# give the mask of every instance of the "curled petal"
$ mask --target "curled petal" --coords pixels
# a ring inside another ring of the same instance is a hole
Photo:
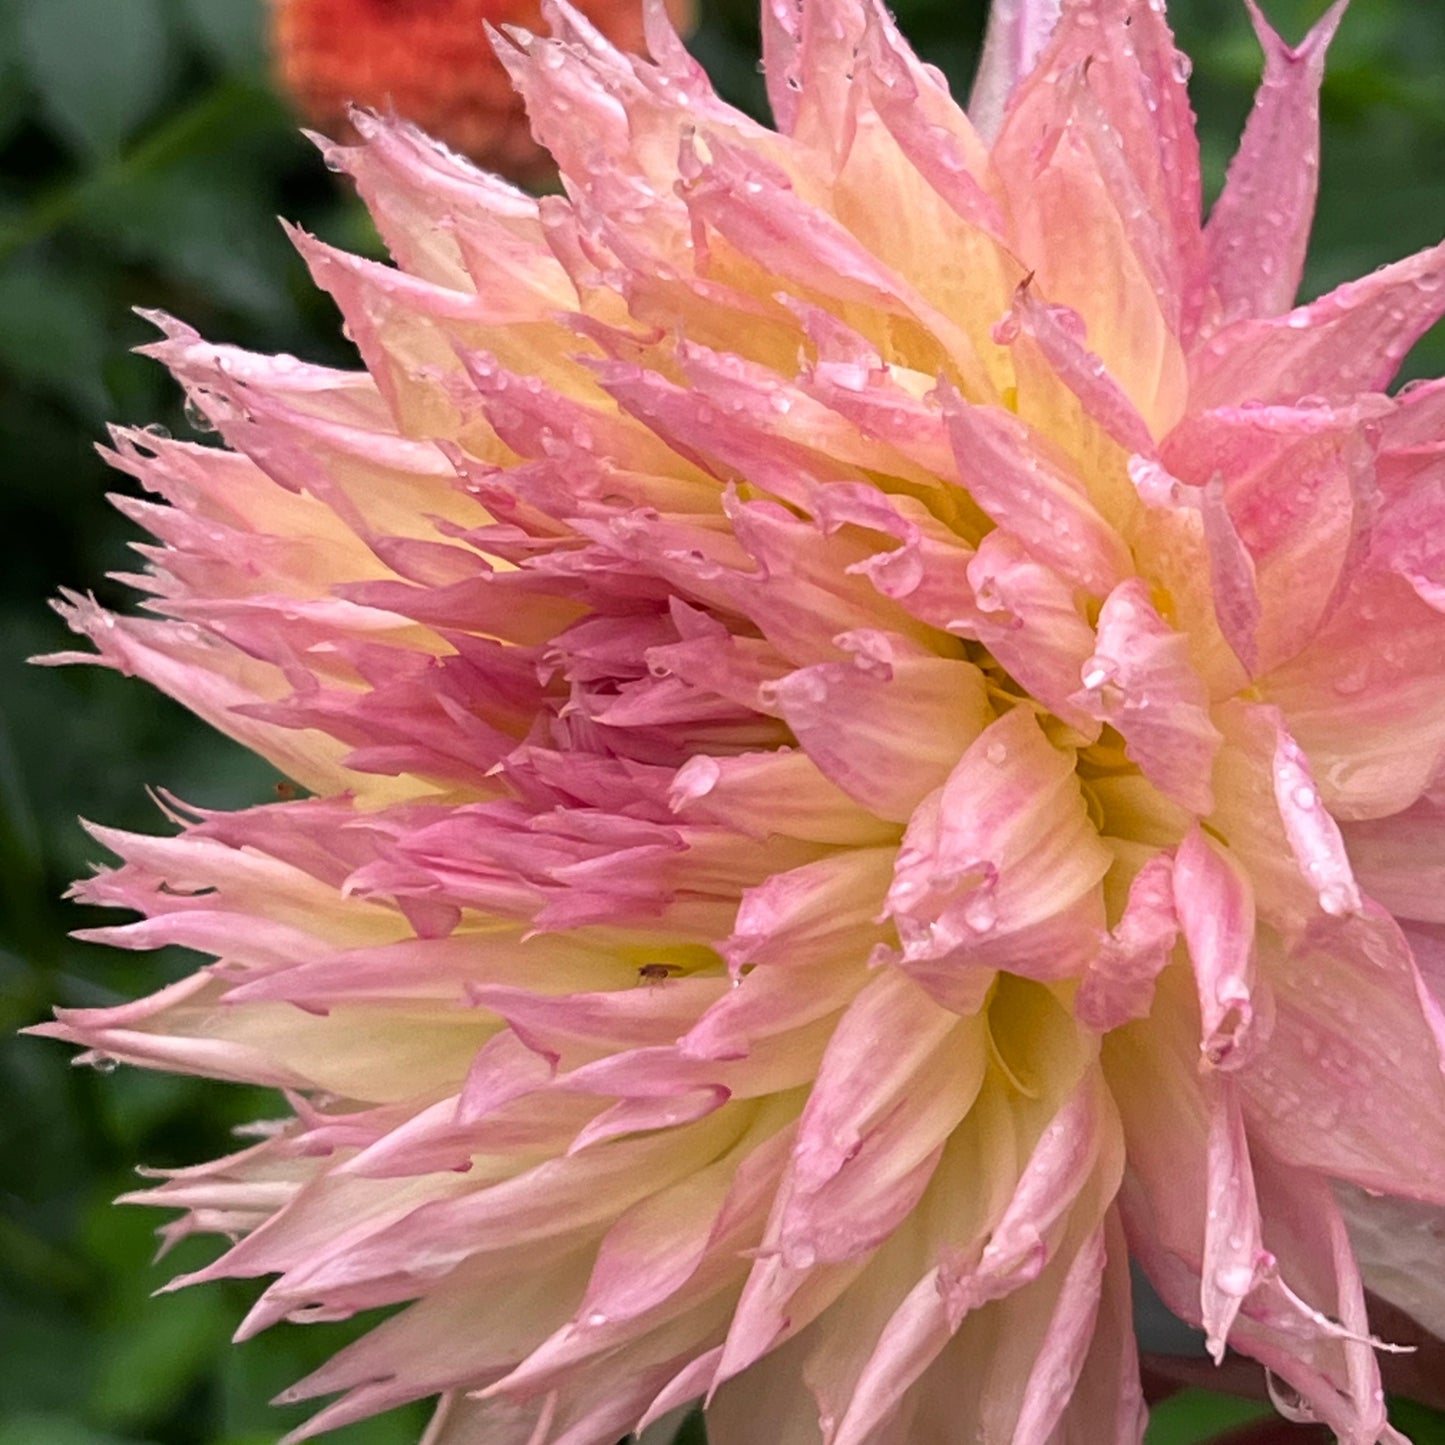
[[[903,942],[902,965],[941,1001],[972,1012],[990,969],[1005,965],[1013,972],[1044,978],[1063,976],[1092,954],[1103,912],[1099,884],[1112,859],[1090,828],[1068,755],[1050,744],[1027,709],[1015,709],[987,728],[966,752],[946,783],[920,807],[904,836],[886,906]]]
[[[1155,609],[1141,580],[1131,578],[1111,591],[1100,612],[1093,655],[1081,667],[1082,690],[1070,699],[1078,706],[1116,728],[1124,738],[1128,754],[1159,789],[1189,810],[1205,816],[1213,810],[1212,765],[1221,739],[1209,716],[1209,697],[1191,663],[1187,637],[1166,624]]]
[[[983,677],[973,664],[919,653],[882,634],[839,638],[855,655],[852,663],[824,664],[794,672],[775,685],[771,696],[802,747],[823,774],[875,816],[900,823],[908,821],[919,801],[946,778],[953,761],[983,730],[987,707]]]
[[[1161,852],[1149,859],[1131,881],[1125,911],[1089,965],[1075,998],[1075,1012],[1082,1022],[1102,1033],[1121,1026],[1131,1018],[1146,1017],[1151,1008],[1156,978],[1171,960],[1180,929],[1173,893],[1173,857]]]
[[[1249,881],[1237,862],[1196,825],[1178,849],[1173,870],[1174,904],[1195,974],[1203,1029],[1200,1049],[1210,1066],[1230,1070],[1240,1068],[1260,1041],[1264,1019],[1257,1018],[1254,901]]]
[[[1288,841],[1303,875],[1317,893],[1322,910],[1336,916],[1360,911],[1362,904],[1339,827],[1323,806],[1303,751],[1281,726],[1278,733],[1273,764],[1275,794]]]
[[[1127,548],[1083,494],[1083,487],[1051,458],[1024,424],[1004,409],[954,404],[945,406],[959,473],[979,504],[1001,526],[1013,533],[1029,551],[1076,585],[1103,595],[1130,571]]]
[[[971,602],[956,596],[949,630],[978,640],[1038,699],[1091,740],[1098,735],[1097,721],[1089,709],[1078,704],[1073,696],[1082,665],[1092,650],[1093,639],[1077,589],[1048,564],[1035,558],[1012,533],[1000,526],[983,538],[965,572],[972,594]]]

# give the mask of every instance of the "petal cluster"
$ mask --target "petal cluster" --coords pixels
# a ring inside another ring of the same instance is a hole
[[[404,1305],[287,1396],[336,1396],[292,1440],[425,1396],[441,1397],[427,1445],[602,1445],[703,1397],[715,1445],[1125,1445],[1143,1434],[1129,1261],[1220,1358],[1227,1346],[1263,1364],[1282,1407],[1356,1445],[1403,1439],[1386,1422],[1364,1281],[1437,1331],[1445,1167],[1445,768],[1445,386],[1385,390],[1410,345],[1445,309],[1445,248],[1294,306],[1314,196],[1319,75],[1341,6],[1292,49],[1256,15],[1267,71],[1223,194],[1204,223],[1187,73],[1157,0],[999,3],[969,120],[874,0],[765,0],[765,62],[776,132],[723,104],[657,4],[647,8],[648,61],[620,54],[573,9],[547,4],[551,38],[509,34],[498,51],[566,192],[532,200],[396,123],[358,114],[359,144],[329,150],[371,207],[394,267],[295,239],[366,363],[351,374],[213,345],[166,317],[154,347],[222,446],[117,431],[112,459],[154,499],[120,503],[156,540],[141,547],[149,618],[116,617],[77,595],[63,609],[103,663],[143,677],[270,761],[311,796],[228,814],[177,810],[165,837],[97,832],[120,859],[76,892],[141,916],[94,935],[128,948],[183,944],[215,960],[144,1001],[64,1014],[47,1031],[111,1060],[277,1086],[291,1113],[241,1153],[177,1173],[139,1197],[185,1211],[166,1233],[221,1232],[235,1242],[196,1278],[267,1277],[244,1329]]]
[[[525,110],[492,46],[487,29],[507,25],[539,28],[538,0],[269,0],[271,46],[278,85],[304,117],[330,134],[348,130],[349,107],[360,104],[400,115],[489,169],[515,179],[543,179],[552,171],[547,153],[530,135]],[[580,9],[613,43],[630,52],[643,46],[640,0],[581,0]],[[685,30],[694,15],[692,0],[667,0],[673,22]]]

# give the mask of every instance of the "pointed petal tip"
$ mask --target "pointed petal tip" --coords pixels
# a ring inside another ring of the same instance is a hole
[[[1057,24],[1063,9],[1062,0],[995,0],[990,10],[982,51],[968,106],[970,118],[984,140],[992,140],[999,130],[1010,98],[1019,84],[1034,68]]]

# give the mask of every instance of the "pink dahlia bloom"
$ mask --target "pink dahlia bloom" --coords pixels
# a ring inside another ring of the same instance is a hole
[[[258,1144],[168,1178],[140,1198],[187,1211],[166,1235],[213,1230],[235,1242],[195,1278],[270,1277],[243,1329],[406,1304],[287,1396],[338,1395],[293,1440],[421,1396],[442,1397],[427,1445],[601,1445],[701,1396],[716,1445],[1124,1445],[1143,1431],[1128,1261],[1186,1322],[1266,1367],[1286,1411],[1325,1422],[1348,1445],[1390,1440],[1363,1283],[1444,1332],[1445,1029],[1435,988],[1445,971],[1445,384],[1384,392],[1409,345],[1445,308],[1442,247],[1293,309],[1315,189],[1318,80],[1340,4],[1293,50],[1255,12],[1267,73],[1223,194],[1204,225],[1186,73],[1157,0],[1000,3],[970,119],[904,44],[879,0],[769,0],[763,12],[776,133],[722,104],[652,3],[648,63],[617,53],[571,9],[550,7],[551,40],[511,33],[498,44],[567,193],[533,201],[396,125],[360,116],[361,145],[330,152],[370,204],[395,268],[296,239],[367,364],[355,374],[237,353],[164,318],[155,347],[225,447],[118,432],[114,462],[156,497],[120,505],[147,529],[151,620],[113,617],[79,596],[63,609],[105,664],[141,675],[265,757],[314,796],[227,814],[178,809],[166,837],[97,832],[121,859],[77,893],[143,916],[93,935],[134,949],[179,943],[217,960],[141,1002],[65,1014],[43,1030],[115,1061],[277,1086],[292,1109]]]

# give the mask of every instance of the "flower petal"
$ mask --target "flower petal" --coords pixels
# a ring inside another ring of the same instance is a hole
[[[1174,905],[1195,973],[1203,1031],[1200,1048],[1206,1062],[1217,1069],[1237,1070],[1257,1052],[1267,1019],[1257,1016],[1254,899],[1250,883],[1239,863],[1196,825],[1177,850],[1173,872]]]
[[[1053,458],[1043,441],[1012,413],[1000,408],[964,405],[945,396],[945,410],[960,475],[979,505],[1000,525],[1015,535],[1033,555],[1079,586],[1102,596],[1132,571],[1127,547],[1084,496],[1082,485]]]
[[[1219,298],[1219,326],[1241,319],[1280,315],[1293,305],[1301,277],[1317,191],[1319,160],[1319,92],[1327,50],[1344,15],[1348,0],[1337,0],[1297,47],[1287,46],[1269,25],[1254,0],[1249,0],[1249,12],[1266,58],[1265,74],[1221,195],[1213,207],[1205,231],[1211,281]]]
[[[1390,265],[1361,280],[1346,283],[1317,300],[1277,318],[1240,320],[1218,332],[1192,359],[1191,405],[1205,408],[1252,402],[1292,405],[1309,396],[1354,391],[1383,391],[1413,344],[1445,311],[1445,248],[1443,244]]]
[[[1214,810],[1210,777],[1221,738],[1209,717],[1209,695],[1192,665],[1187,637],[1167,625],[1155,610],[1143,581],[1132,577],[1110,592],[1099,614],[1094,652],[1081,668],[1082,691],[1073,694],[1074,704],[1117,729],[1124,739],[1128,755],[1156,787],[1183,806],[1203,816]]]
[[[1076,1014],[1084,1024],[1103,1033],[1148,1015],[1153,1000],[1155,980],[1171,960],[1180,930],[1173,889],[1173,858],[1166,852],[1155,853],[1135,875],[1130,885],[1126,907],[1081,980],[1074,1004]]]
[[[1239,1078],[1253,1132],[1281,1159],[1371,1189],[1445,1203],[1445,1016],[1425,986],[1408,945],[1391,919],[1370,904],[1358,918],[1321,919],[1295,948],[1274,950],[1267,964],[1278,1017],[1270,1045]]]
[[[990,970],[1002,967],[1027,977],[1056,978],[1073,971],[1094,952],[1103,918],[1099,883],[1112,860],[1089,824],[1069,755],[1050,744],[1028,710],[1019,707],[995,722],[969,747],[943,787],[921,805],[905,833],[885,911],[896,921],[903,946],[901,965],[943,1003],[972,1013]]]
[[[1445,872],[1445,805],[1426,795],[1409,808],[1385,818],[1344,824],[1341,832],[1355,876],[1368,895],[1400,919],[1440,924],[1445,923],[1445,897],[1439,883]]]
[[[772,698],[802,747],[820,771],[849,796],[878,817],[901,824],[908,820],[920,800],[946,778],[953,762],[982,731],[988,711],[983,676],[971,663],[924,654],[883,633],[843,635],[837,640],[855,654],[853,663],[823,664],[794,672],[773,687]]]
[[[1057,23],[1062,6],[1061,0],[999,0],[990,8],[984,44],[969,103],[970,116],[980,133],[990,140],[998,133],[1008,102],[1020,82],[1031,73]]]

